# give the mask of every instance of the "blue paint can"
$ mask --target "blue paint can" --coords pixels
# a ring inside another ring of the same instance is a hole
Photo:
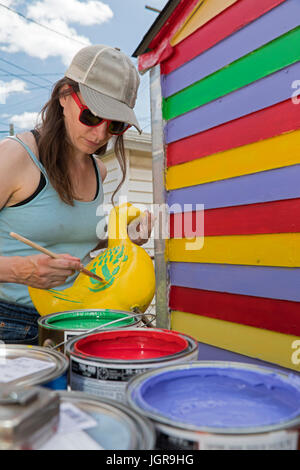
[[[162,450],[170,449],[187,450],[193,449],[202,450],[299,450],[300,428],[300,378],[294,375],[283,373],[268,368],[238,363],[199,361],[152,370],[135,377],[129,382],[126,391],[126,396],[130,406],[153,421],[157,431],[157,439],[156,448]]]
[[[69,367],[69,362],[67,357],[60,352],[44,347],[24,345],[12,345],[0,344],[0,386],[5,384],[21,386],[34,386],[39,385],[54,390],[67,390],[68,379],[67,375]]]

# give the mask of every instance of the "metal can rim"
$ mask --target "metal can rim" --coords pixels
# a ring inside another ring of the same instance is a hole
[[[48,329],[51,330],[57,331],[61,330],[76,331],[86,331],[86,329],[84,328],[72,329],[66,328],[68,329],[51,327],[52,326],[45,322],[51,318],[53,318],[59,315],[76,313],[93,312],[101,312],[108,311],[112,313],[121,314],[133,318],[137,321],[133,324],[137,324],[139,321],[134,313],[120,310],[104,309],[83,309],[79,310],[73,310],[57,312],[47,315],[41,316],[38,320],[38,325]]]
[[[300,427],[300,412],[298,417],[272,425],[244,428],[219,428],[203,426],[197,426],[181,422],[176,422],[157,413],[153,413],[138,406],[131,396],[132,389],[139,384],[145,379],[158,374],[161,374],[168,371],[190,369],[202,367],[222,367],[228,368],[232,367],[238,369],[248,369],[252,371],[258,371],[267,374],[276,374],[281,376],[285,380],[290,376],[287,372],[286,374],[276,369],[260,366],[256,366],[249,364],[242,364],[238,362],[218,361],[192,361],[190,362],[167,366],[149,370],[133,377],[127,383],[125,393],[128,404],[136,411],[144,414],[155,423],[168,426],[182,431],[223,435],[237,435],[260,434]]]
[[[0,350],[1,349],[7,350],[12,352],[15,351],[20,352],[24,351],[24,354],[28,353],[32,353],[30,356],[32,357],[34,353],[38,353],[44,357],[47,356],[57,360],[52,364],[56,367],[50,369],[47,374],[47,370],[45,371],[45,375],[36,374],[36,376],[28,375],[29,379],[26,380],[26,376],[11,382],[12,384],[14,383],[22,385],[42,385],[46,383],[50,382],[66,373],[69,367],[69,358],[60,352],[46,347],[25,345],[4,344],[0,346]]]
[[[109,411],[120,411],[130,418],[136,428],[138,448],[133,450],[150,450],[154,448],[156,437],[155,427],[151,420],[132,409],[119,402],[103,397],[99,397],[91,395],[85,392],[73,391],[57,391],[59,397],[66,400],[72,398],[95,404],[104,407],[109,407]]]
[[[131,366],[144,364],[146,365],[156,363],[163,363],[188,356],[193,353],[198,349],[198,345],[197,341],[193,338],[187,335],[178,332],[174,332],[187,339],[188,347],[184,350],[177,353],[159,358],[148,359],[134,360],[109,359],[93,356],[93,357],[82,355],[76,352],[72,349],[75,342],[76,342],[90,335],[87,334],[81,335],[71,339],[67,342],[66,347],[66,354],[71,358],[73,357],[78,360],[85,360],[103,364],[114,365],[127,366],[129,363]],[[141,328],[127,328],[126,332],[134,331],[141,332]],[[160,328],[150,329],[150,332],[154,330],[163,332],[168,331]],[[112,329],[106,329],[104,332],[115,331]]]

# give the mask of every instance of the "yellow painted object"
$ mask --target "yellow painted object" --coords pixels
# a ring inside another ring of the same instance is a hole
[[[172,329],[192,336],[199,341],[223,349],[247,356],[262,360],[295,370],[300,371],[300,337],[293,336],[258,328],[210,318],[178,311],[173,311],[171,315],[171,321]]]
[[[43,290],[29,287],[29,292],[34,305],[41,316],[57,312],[79,309],[85,309],[104,308],[129,311],[135,308],[143,312],[147,309],[153,298],[155,291],[155,275],[153,263],[150,257],[143,248],[134,244],[129,238],[127,232],[127,225],[133,220],[140,215],[140,211],[130,204],[125,203],[111,210],[108,227],[108,248],[89,263],[86,268],[103,278],[107,282],[100,282],[80,273],[71,287],[61,290],[52,289],[48,290]]]
[[[175,262],[209,263],[241,265],[269,266],[288,267],[300,267],[300,233],[282,233],[278,234],[242,235],[218,236],[207,236],[204,240],[201,237],[192,239],[172,239],[168,241],[168,256],[170,261]]]
[[[273,169],[292,165],[300,163],[300,130],[293,132],[230,150],[171,167],[167,170],[166,177],[166,189],[171,190],[231,178]]]
[[[172,38],[170,42],[172,46],[174,46],[189,36],[195,31],[202,26],[226,9],[238,1],[239,0],[200,0],[191,14],[190,14],[181,27]]]

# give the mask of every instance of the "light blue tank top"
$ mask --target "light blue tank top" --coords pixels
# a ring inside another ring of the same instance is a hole
[[[104,198],[102,180],[97,164],[95,165],[98,171],[99,189],[96,199],[90,202],[74,201],[74,206],[66,205],[60,198],[50,183],[45,169],[41,163],[26,144],[16,137],[10,137],[19,142],[27,151],[32,160],[44,175],[46,180],[46,184],[40,193],[29,202],[18,207],[6,207],[0,210],[0,256],[27,256],[40,253],[32,248],[10,237],[9,232],[15,232],[58,254],[66,253],[79,258],[86,264],[88,254],[99,243],[99,238],[104,237],[106,221],[103,205]],[[11,283],[0,283],[0,300],[29,306],[33,306],[27,286]],[[68,278],[67,283],[55,289],[64,289],[73,284],[77,274]]]

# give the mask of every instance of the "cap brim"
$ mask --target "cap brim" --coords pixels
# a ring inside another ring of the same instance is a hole
[[[83,98],[86,103],[88,107],[94,114],[103,118],[108,119],[125,122],[135,127],[140,134],[142,132],[134,112],[132,108],[121,102],[113,98],[96,91],[80,83],[79,84],[79,88]]]

